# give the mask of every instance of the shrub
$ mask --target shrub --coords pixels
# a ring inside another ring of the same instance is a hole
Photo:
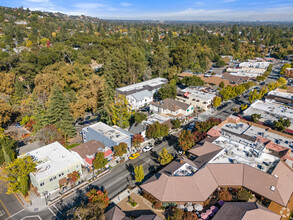
[[[162,205],[162,203],[158,201],[155,201],[153,205],[153,208],[156,209],[161,209]]]
[[[247,201],[248,201],[251,195],[252,194],[248,191],[244,189],[242,190],[240,190],[237,192],[238,200]]]
[[[129,196],[128,198],[128,202],[131,206],[135,207],[137,204],[137,203],[133,198]]]
[[[219,194],[219,199],[225,201],[231,201],[232,199],[232,195],[227,191],[226,190],[222,190]]]

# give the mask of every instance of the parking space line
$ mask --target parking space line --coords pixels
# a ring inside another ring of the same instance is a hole
[[[57,220],[59,220],[58,216],[49,208],[51,207],[48,207],[49,211],[55,216]]]
[[[53,205],[57,211],[61,214],[63,213],[55,206],[55,205],[54,203]]]
[[[0,198],[0,202],[3,207],[7,213],[9,217],[10,215],[11,217],[11,215],[8,210],[4,204],[1,200]]]

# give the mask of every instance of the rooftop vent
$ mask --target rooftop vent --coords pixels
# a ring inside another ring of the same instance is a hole
[[[275,190],[275,186],[271,186],[272,187],[270,188],[273,192]]]
[[[275,174],[274,173],[274,177],[278,178],[279,177]]]

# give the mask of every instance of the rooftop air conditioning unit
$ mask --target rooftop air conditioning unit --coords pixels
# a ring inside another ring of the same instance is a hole
[[[275,186],[271,186],[272,187],[270,188],[273,192],[275,190]]]

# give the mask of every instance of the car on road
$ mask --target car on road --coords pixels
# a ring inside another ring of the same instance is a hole
[[[153,149],[154,147],[149,145],[149,146],[144,147],[142,150],[143,152],[147,152]]]
[[[137,152],[138,153],[134,153],[128,158],[131,160],[133,160],[140,156],[141,155]]]
[[[161,144],[162,142],[162,140],[156,140],[154,144],[157,145]]]

